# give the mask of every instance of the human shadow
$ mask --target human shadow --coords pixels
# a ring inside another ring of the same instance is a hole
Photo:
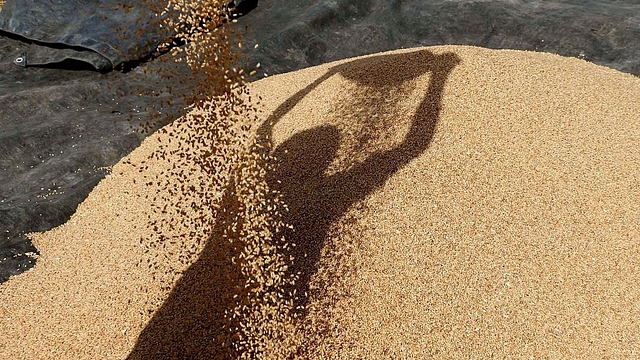
[[[275,110],[258,131],[260,140],[267,148],[271,147],[273,127],[307,95],[329,78],[337,74],[365,89],[359,96],[376,98],[375,92],[399,86],[428,72],[431,76],[427,91],[411,120],[410,128],[403,141],[397,146],[389,150],[375,152],[362,161],[344,171],[326,175],[328,168],[335,157],[341,141],[340,131],[334,126],[324,125],[297,133],[277,147],[273,152],[277,162],[276,170],[268,175],[269,186],[280,192],[289,209],[284,220],[293,227],[286,229],[285,239],[297,246],[289,248],[295,260],[290,269],[299,276],[295,286],[298,296],[294,303],[304,309],[307,303],[311,278],[318,270],[320,255],[331,225],[341,218],[351,206],[364,199],[381,186],[397,171],[424,152],[428,147],[434,134],[441,107],[442,92],[449,74],[460,61],[459,57],[452,53],[436,55],[427,50],[420,50],[415,52],[374,56],[345,63],[334,67],[321,77],[292,96]],[[373,107],[358,115],[373,118],[377,110]],[[354,101],[370,105],[371,101],[355,99]],[[391,107],[396,104],[384,104]],[[400,117],[406,114],[396,114]]]
[[[461,60],[453,53],[435,55],[426,49],[409,53],[374,56],[355,60],[332,67],[328,72],[292,96],[278,107],[258,130],[258,149],[272,149],[273,127],[305,97],[326,80],[338,74],[371,92],[377,89],[399,86],[426,73],[431,73],[428,89],[411,120],[410,129],[402,142],[390,150],[376,152],[347,170],[326,176],[325,171],[336,155],[341,141],[340,131],[334,126],[326,125],[307,130],[294,135],[273,151],[277,162],[274,170],[267,174],[267,181],[270,187],[280,192],[289,209],[284,220],[293,227],[283,231],[287,241],[297,245],[287,249],[295,259],[289,270],[300,274],[295,286],[299,297],[293,299],[297,305],[305,305],[308,300],[304,294],[308,291],[311,278],[318,270],[320,253],[331,224],[342,217],[351,205],[364,199],[396,172],[427,149],[433,136],[440,111],[442,92],[450,72]],[[235,307],[234,296],[242,297],[241,291],[246,280],[240,274],[239,264],[233,264],[232,258],[237,258],[241,250],[234,243],[223,240],[241,207],[231,184],[226,192],[211,236],[197,261],[186,270],[140,335],[128,359],[201,359],[218,358],[229,352],[228,345],[221,342],[230,325],[224,315]]]
[[[241,298],[246,295],[245,280],[241,273],[240,263],[233,260],[239,258],[242,248],[238,241],[227,241],[239,238],[239,230],[234,225],[242,206],[234,190],[235,185],[232,181],[224,191],[214,228],[198,259],[184,272],[171,291],[168,297],[157,310],[140,335],[134,348],[126,359],[206,359],[233,358],[234,351],[229,337],[232,333],[229,328],[234,325],[230,322],[226,312],[233,310],[235,297]]]

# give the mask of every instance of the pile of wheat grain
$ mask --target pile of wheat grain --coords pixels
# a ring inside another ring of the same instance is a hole
[[[34,269],[0,286],[0,356],[19,359],[296,358],[503,358],[507,357],[634,358],[640,341],[639,273],[640,201],[637,185],[640,169],[637,146],[640,136],[639,79],[581,61],[552,55],[451,46],[406,50],[341,61],[244,84],[244,71],[237,67],[239,39],[221,26],[200,32],[206,46],[175,55],[193,65],[206,64],[203,87],[210,90],[193,94],[194,111],[148,138],[141,147],[117,164],[64,226],[32,237],[42,254]],[[187,21],[217,14],[194,5],[178,3]]]

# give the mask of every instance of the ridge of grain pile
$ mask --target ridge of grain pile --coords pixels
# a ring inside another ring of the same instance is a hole
[[[35,268],[0,285],[0,357],[13,359],[178,358],[288,357],[297,358],[636,358],[640,347],[640,193],[637,188],[640,177],[640,79],[583,61],[549,54],[458,46],[444,46],[397,51],[346,60],[271,77],[249,84],[246,96],[261,99],[253,124],[230,122],[249,126],[246,146],[254,150],[220,158],[246,165],[212,163],[228,181],[224,187],[208,187],[219,205],[201,223],[212,224],[214,236],[198,240],[198,227],[180,243],[164,240],[154,247],[139,241],[170,233],[169,225],[192,223],[171,221],[181,215],[167,191],[173,164],[181,162],[151,155],[168,142],[170,133],[181,134],[163,149],[168,158],[185,143],[194,132],[187,116],[148,138],[100,183],[65,225],[32,238],[42,253]],[[271,301],[242,303],[243,267],[248,264],[259,265],[251,275],[267,284],[268,274],[295,274],[295,282],[284,281]],[[245,219],[250,232],[260,228],[285,240],[266,244],[276,262],[251,262],[262,250],[247,243],[236,219]],[[195,185],[207,184],[197,179],[202,166],[191,168]],[[167,227],[163,233],[148,227],[149,221]],[[226,314],[237,311],[243,314],[235,324]],[[192,249],[194,256],[180,257],[185,249]],[[228,184],[251,182],[238,188]],[[148,268],[147,259],[159,261]]]

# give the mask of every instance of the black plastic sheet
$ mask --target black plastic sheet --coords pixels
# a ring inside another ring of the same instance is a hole
[[[496,0],[492,1],[462,0],[300,0],[293,2],[286,0],[260,1],[258,8],[240,20],[247,26],[247,41],[260,44],[258,49],[249,46],[247,52],[254,64],[259,61],[267,74],[277,74],[340,59],[394,49],[447,44],[470,45],[496,49],[513,49],[555,53],[561,55],[579,58],[640,76],[640,2],[636,0]]]
[[[19,36],[36,44],[26,50],[26,65],[45,65],[62,62],[67,58],[87,62],[98,70],[105,71],[124,62],[141,59],[147,56],[156,49],[158,45],[170,35],[165,28],[160,27],[159,15],[143,0],[129,0],[125,2],[114,0],[53,0],[49,1],[31,0],[8,0],[0,13],[0,30]],[[15,58],[23,56],[17,53]]]
[[[170,61],[156,61],[138,67],[127,73],[114,71],[104,74],[91,69],[78,70],[31,67],[23,68],[13,64],[13,54],[23,52],[29,45],[13,39],[0,37],[0,283],[32,266],[34,262],[33,254],[38,252],[24,234],[36,231],[45,231],[62,224],[70,218],[79,203],[83,201],[96,184],[107,174],[107,169],[139,145],[146,135],[132,129],[148,121],[153,114],[158,123],[152,130],[184,113],[184,103],[180,101],[182,91],[189,88],[173,85],[171,94],[164,86],[170,82],[162,77],[165,72],[189,72],[188,66]],[[170,99],[175,103],[167,106]]]

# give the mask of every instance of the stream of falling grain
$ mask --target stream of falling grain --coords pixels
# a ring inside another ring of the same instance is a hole
[[[171,130],[168,139],[180,145],[161,143],[153,156],[157,160],[180,159],[172,164],[170,174],[161,174],[144,181],[151,185],[163,184],[160,204],[173,203],[173,209],[163,205],[154,206],[154,211],[160,218],[149,217],[147,226],[156,230],[152,237],[139,240],[146,250],[147,257],[139,265],[153,269],[157,281],[164,282],[165,293],[149,301],[148,312],[163,307],[175,287],[189,282],[187,264],[194,264],[205,257],[214,262],[209,266],[225,268],[216,276],[221,280],[210,285],[227,288],[219,293],[216,313],[225,315],[213,324],[197,324],[202,327],[218,326],[210,334],[209,352],[217,358],[286,358],[295,351],[298,345],[290,335],[296,333],[292,294],[284,292],[294,284],[295,276],[288,271],[290,259],[282,252],[288,245],[282,234],[283,224],[281,214],[286,211],[278,194],[268,187],[265,176],[272,161],[269,148],[256,143],[254,126],[258,123],[256,110],[245,85],[245,73],[238,65],[243,38],[228,26],[234,21],[225,10],[225,2],[219,0],[199,1],[169,1],[162,13],[172,13],[164,25],[174,29],[184,46],[174,48],[173,55],[177,60],[186,62],[193,71],[190,78],[181,80],[195,84],[186,101],[194,109]],[[189,284],[192,294],[206,284]],[[170,221],[161,221],[168,212],[172,214]],[[164,74],[168,78],[177,78],[180,74]],[[146,164],[136,164],[143,173]]]

